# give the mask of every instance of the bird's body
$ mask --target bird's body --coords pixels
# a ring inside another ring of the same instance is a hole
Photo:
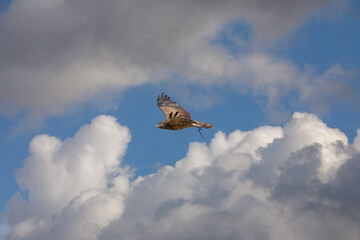
[[[160,125],[157,125],[159,128],[171,130],[179,130],[190,127],[205,127],[203,123],[189,119],[177,117],[172,117],[174,118],[167,119],[163,121],[162,121]],[[211,128],[209,125],[207,128]]]
[[[174,102],[166,95],[163,93],[157,97],[157,104],[161,111],[162,110],[166,118],[167,119],[156,125],[156,127],[169,130],[179,130],[190,127],[205,128],[213,128],[213,125],[205,122],[199,122],[191,119],[191,114],[184,109],[175,102]]]
[[[171,130],[180,130],[186,128],[195,126],[194,125],[193,120],[189,119],[182,118],[176,117],[172,117],[174,118],[167,119],[163,121],[162,121],[160,125],[158,125],[159,128]]]

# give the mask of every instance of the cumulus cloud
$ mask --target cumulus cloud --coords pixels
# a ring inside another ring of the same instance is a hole
[[[255,42],[276,39],[295,28],[317,9],[328,6],[334,1],[329,0],[307,1],[237,1],[233,0],[221,1],[168,1],[156,0],[146,1],[78,0],[74,1],[58,0],[45,1],[39,0],[14,0],[0,16],[0,30],[2,37],[0,44],[0,114],[13,114],[25,109],[34,115],[41,116],[56,114],[76,103],[84,102],[100,92],[119,91],[148,82],[154,83],[167,78],[175,73],[189,79],[189,83],[220,83],[229,76],[236,82],[244,82],[256,92],[261,92],[271,99],[276,99],[281,92],[274,90],[278,87],[290,90],[287,86],[292,85],[292,77],[300,78],[294,67],[280,59],[258,55],[243,56],[244,60],[239,61],[230,58],[229,53],[219,53],[216,46],[210,43],[229,21],[245,21],[250,27],[255,40],[247,48],[254,48]],[[264,84],[270,86],[266,92],[262,92]],[[312,90],[308,89],[309,95],[314,95]],[[240,65],[242,70],[236,70]]]
[[[131,174],[126,167],[119,167],[123,155],[130,140],[130,133],[127,128],[119,125],[113,117],[107,116],[100,116],[92,120],[92,124],[83,126],[72,138],[65,139],[63,142],[56,138],[46,135],[40,135],[33,138],[30,144],[30,155],[27,159],[23,168],[16,172],[16,178],[21,188],[27,192],[27,196],[24,200],[20,195],[16,195],[9,204],[9,214],[8,223],[13,227],[8,239],[20,239],[33,237],[37,239],[49,239],[49,234],[53,234],[52,239],[95,239],[97,229],[101,229],[114,219],[119,217],[124,210],[124,206],[122,194],[128,191],[129,183],[129,175]]]
[[[131,171],[120,163],[130,137],[129,130],[118,123],[111,116],[101,116],[94,119],[91,124],[83,127],[72,137],[64,141],[45,135],[36,136],[30,143],[30,155],[16,175],[18,184],[29,193],[24,197],[18,194],[8,203],[8,223],[11,229],[6,239],[182,239],[355,239],[360,235],[360,213],[359,170],[359,134],[351,145],[341,130],[330,128],[315,115],[296,112],[284,127],[262,126],[250,131],[237,130],[227,135],[219,130],[209,145],[197,142],[190,143],[187,155],[172,166],[161,167],[156,173],[131,179]]]

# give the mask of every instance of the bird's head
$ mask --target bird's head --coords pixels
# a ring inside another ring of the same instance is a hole
[[[156,126],[158,128],[164,129],[168,129],[172,130],[171,124],[170,126],[169,123],[170,119],[167,119],[163,121],[158,123]]]

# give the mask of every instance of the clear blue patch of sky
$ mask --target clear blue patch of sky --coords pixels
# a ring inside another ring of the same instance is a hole
[[[325,18],[313,18],[297,30],[291,37],[289,41],[289,46],[280,54],[293,60],[297,65],[302,66],[306,64],[316,67],[319,72],[323,72],[325,71],[335,64],[338,63],[348,69],[359,69],[360,65],[360,2],[353,1],[352,3],[353,9],[337,16]]]

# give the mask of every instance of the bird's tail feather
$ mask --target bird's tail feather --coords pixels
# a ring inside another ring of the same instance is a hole
[[[214,126],[208,123],[204,122],[200,122],[194,121],[194,126],[202,128],[208,128],[206,129],[210,128],[213,128]]]

